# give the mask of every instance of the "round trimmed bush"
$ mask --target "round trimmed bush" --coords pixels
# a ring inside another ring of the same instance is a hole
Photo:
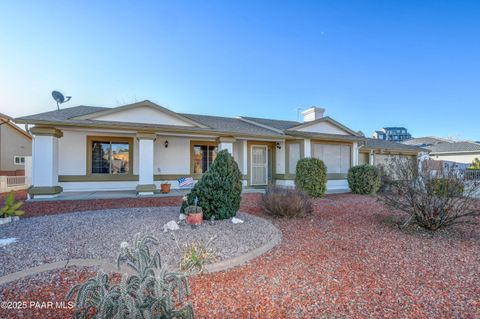
[[[353,193],[360,194],[368,194],[372,195],[376,193],[380,189],[381,183],[381,175],[380,171],[377,167],[367,164],[352,167],[349,169],[347,178],[348,180],[349,187]]]
[[[325,164],[320,160],[316,158],[303,158],[297,162],[296,169],[295,186],[303,190],[311,197],[322,197],[325,193],[326,189],[327,177],[327,170]]]
[[[186,207],[193,204],[196,197],[198,200],[198,205],[203,209],[203,219],[210,220],[213,216],[215,220],[231,218],[235,216],[240,206],[242,186],[242,176],[237,164],[232,156],[225,149],[217,153],[216,158],[209,169],[195,185],[187,196],[186,201],[184,201],[181,208],[181,212],[184,213]]]

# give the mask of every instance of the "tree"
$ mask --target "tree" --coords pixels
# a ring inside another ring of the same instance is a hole
[[[479,158],[475,158],[472,162],[470,167],[468,168],[471,169],[479,169],[480,171],[480,160]]]
[[[216,158],[209,169],[195,185],[183,203],[181,209],[182,214],[186,207],[194,203],[196,197],[198,200],[198,205],[203,209],[203,219],[210,220],[212,216],[216,219],[227,219],[235,216],[240,206],[242,186],[242,176],[237,164],[232,156],[226,150],[222,150],[217,154]]]

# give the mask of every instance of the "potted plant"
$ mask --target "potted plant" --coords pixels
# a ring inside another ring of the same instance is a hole
[[[198,203],[198,198],[195,198],[194,203],[194,205],[190,205],[186,207],[184,211],[186,216],[186,223],[190,225],[198,225],[202,224],[203,220],[203,212],[201,207],[197,205]]]
[[[171,186],[169,182],[166,182],[161,184],[161,193],[169,193],[171,188]]]
[[[14,193],[15,192],[11,191],[6,198],[4,207],[0,208],[0,225],[8,223],[12,221],[13,220],[18,220],[20,216],[24,214],[24,211],[19,210],[19,208],[24,204],[21,201],[17,202],[14,201]]]

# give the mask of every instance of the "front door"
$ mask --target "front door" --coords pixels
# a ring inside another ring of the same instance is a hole
[[[251,154],[251,185],[267,185],[268,181],[268,147],[265,145],[252,145]]]

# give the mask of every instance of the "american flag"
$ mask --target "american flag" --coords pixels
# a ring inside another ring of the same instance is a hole
[[[182,178],[178,179],[179,187],[183,187],[192,185],[194,182],[193,177],[180,177]]]

